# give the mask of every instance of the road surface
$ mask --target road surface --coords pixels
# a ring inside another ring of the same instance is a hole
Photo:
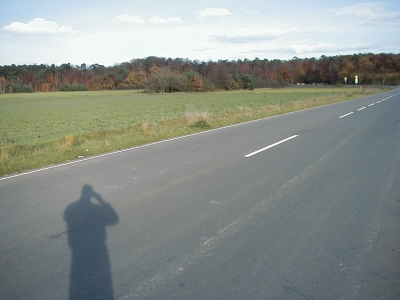
[[[399,218],[400,98],[399,89],[390,92],[247,123],[123,151],[16,176],[4,177],[0,180],[1,299],[352,299],[399,299]]]

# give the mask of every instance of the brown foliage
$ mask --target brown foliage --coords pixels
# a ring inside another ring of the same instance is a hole
[[[6,79],[4,77],[0,77],[0,93],[5,93],[6,89],[7,83]]]
[[[127,87],[141,87],[145,86],[148,82],[148,80],[145,72],[143,71],[139,71],[135,72],[131,72],[127,77],[120,85],[120,86]]]
[[[370,53],[327,57],[322,55],[319,59],[313,58],[306,58],[302,59],[295,57],[288,61],[263,59],[245,60],[193,61],[188,59],[176,58],[175,59],[151,56],[146,58],[136,59],[109,67],[97,64],[93,64],[87,68],[85,64],[78,65],[64,64],[59,66],[51,65],[18,65],[0,66],[0,92],[7,92],[6,86],[17,85],[29,85],[33,91],[56,91],[61,84],[69,84],[80,83],[84,85],[90,90],[97,90],[121,88],[135,88],[148,86],[156,82],[149,80],[157,74],[158,85],[163,92],[169,88],[163,88],[165,76],[172,80],[169,90],[207,91],[216,89],[230,89],[241,88],[236,79],[242,74],[253,76],[257,87],[269,87],[282,80],[288,84],[304,83],[309,84],[317,83],[340,84],[344,83],[343,77],[351,78],[354,82],[354,76],[358,75],[360,84],[399,84],[400,54],[374,54]]]

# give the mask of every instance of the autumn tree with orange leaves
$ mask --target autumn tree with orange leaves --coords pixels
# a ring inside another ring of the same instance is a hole
[[[400,54],[385,53],[375,54],[367,54],[341,55],[328,57],[323,55],[319,58],[301,58],[295,57],[289,60],[248,59],[208,61],[202,61],[179,58],[168,58],[151,56],[140,59],[135,59],[112,66],[93,64],[89,66],[84,63],[77,65],[67,63],[59,65],[8,65],[0,66],[0,92],[19,92],[24,91],[43,92],[58,91],[60,84],[62,89],[68,86],[78,88],[79,84],[90,90],[145,88],[161,92],[188,91],[211,91],[217,89],[229,90],[246,88],[240,78],[252,78],[255,88],[265,88],[278,87],[294,84],[344,84],[344,77],[348,78],[348,83],[354,83],[354,76],[359,75],[359,84],[386,84],[399,85]],[[169,83],[163,85],[164,80]]]

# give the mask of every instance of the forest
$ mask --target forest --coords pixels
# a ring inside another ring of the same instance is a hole
[[[168,58],[151,56],[108,66],[97,64],[88,65],[84,63],[80,65],[74,65],[67,63],[58,66],[45,64],[19,65],[0,65],[0,93],[39,92],[96,90],[127,89],[145,89],[151,92],[165,93],[174,92],[199,92],[219,90],[230,90],[262,88],[278,88],[290,85],[298,85],[321,84],[336,85],[355,84],[355,76],[358,75],[358,85],[399,85],[400,54],[385,53],[375,54],[366,54],[340,55],[328,57],[324,55],[319,58],[295,58],[288,60],[248,59],[208,61],[191,60],[182,58]]]

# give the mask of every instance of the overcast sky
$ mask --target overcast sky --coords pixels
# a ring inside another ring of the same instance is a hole
[[[86,64],[100,63],[109,66],[134,59],[155,56],[176,58],[177,57],[203,61],[223,59],[283,59],[327,56],[358,53],[400,53],[400,0],[365,1],[347,0],[326,1],[322,0],[293,1],[279,0],[124,0],[26,0],[0,0],[0,65],[17,64],[54,64],[59,65],[63,63]]]

